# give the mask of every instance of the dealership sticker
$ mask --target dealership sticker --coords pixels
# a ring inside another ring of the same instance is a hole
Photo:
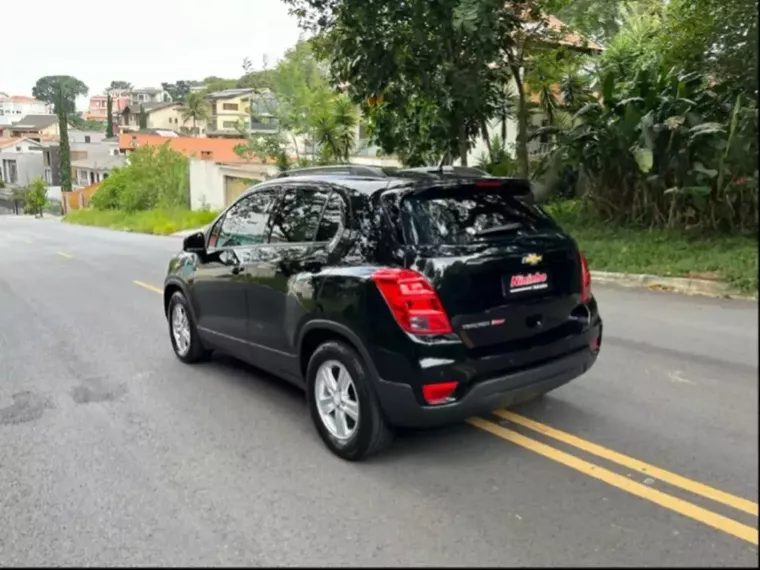
[[[509,292],[512,293],[535,290],[539,290],[548,288],[548,275],[544,272],[537,272],[535,273],[513,275],[510,280],[510,285]]]

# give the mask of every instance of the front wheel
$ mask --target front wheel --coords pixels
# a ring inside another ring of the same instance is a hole
[[[350,347],[342,342],[332,341],[320,345],[311,357],[307,370],[308,399],[311,416],[317,430],[325,445],[336,455],[346,460],[357,461],[373,455],[388,446],[393,441],[393,430],[387,423],[371,388],[364,364],[358,354]]]
[[[177,291],[172,296],[169,303],[168,314],[170,338],[176,356],[185,363],[192,363],[207,359],[211,353],[203,347],[185,297],[181,292]]]

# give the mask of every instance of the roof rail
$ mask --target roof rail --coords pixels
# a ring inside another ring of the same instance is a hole
[[[382,168],[360,165],[347,164],[343,165],[330,165],[311,167],[298,168],[292,169],[279,173],[275,178],[284,178],[296,176],[307,175],[359,176],[363,177],[380,178],[388,178],[388,174],[385,173]]]

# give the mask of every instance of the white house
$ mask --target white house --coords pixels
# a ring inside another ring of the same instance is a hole
[[[28,96],[0,96],[0,126],[7,126],[17,122],[27,115],[53,115],[50,105],[44,102]]]
[[[105,180],[115,168],[119,168],[124,167],[127,163],[127,156],[118,154],[116,155],[107,155],[93,156],[71,162],[72,170],[73,174],[72,179],[72,185],[74,189],[88,186]]]
[[[0,139],[0,178],[8,187],[22,187],[27,185],[37,178],[44,178],[43,145],[33,140],[25,138],[15,138],[13,139]]]

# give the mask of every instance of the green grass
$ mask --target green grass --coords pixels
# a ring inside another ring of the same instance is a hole
[[[158,209],[134,212],[127,212],[115,210],[99,210],[91,208],[72,211],[62,219],[66,222],[82,225],[103,227],[118,230],[160,235],[170,235],[181,230],[198,228],[209,224],[216,216],[218,212],[210,211],[192,211],[184,209],[170,210]]]
[[[731,288],[744,293],[756,293],[758,289],[758,238],[750,235],[694,237],[675,232],[619,227],[590,222],[581,218],[572,204],[552,204],[546,208],[564,229],[576,239],[592,270],[628,273],[639,273],[663,276],[700,278],[717,280],[727,283]]]

